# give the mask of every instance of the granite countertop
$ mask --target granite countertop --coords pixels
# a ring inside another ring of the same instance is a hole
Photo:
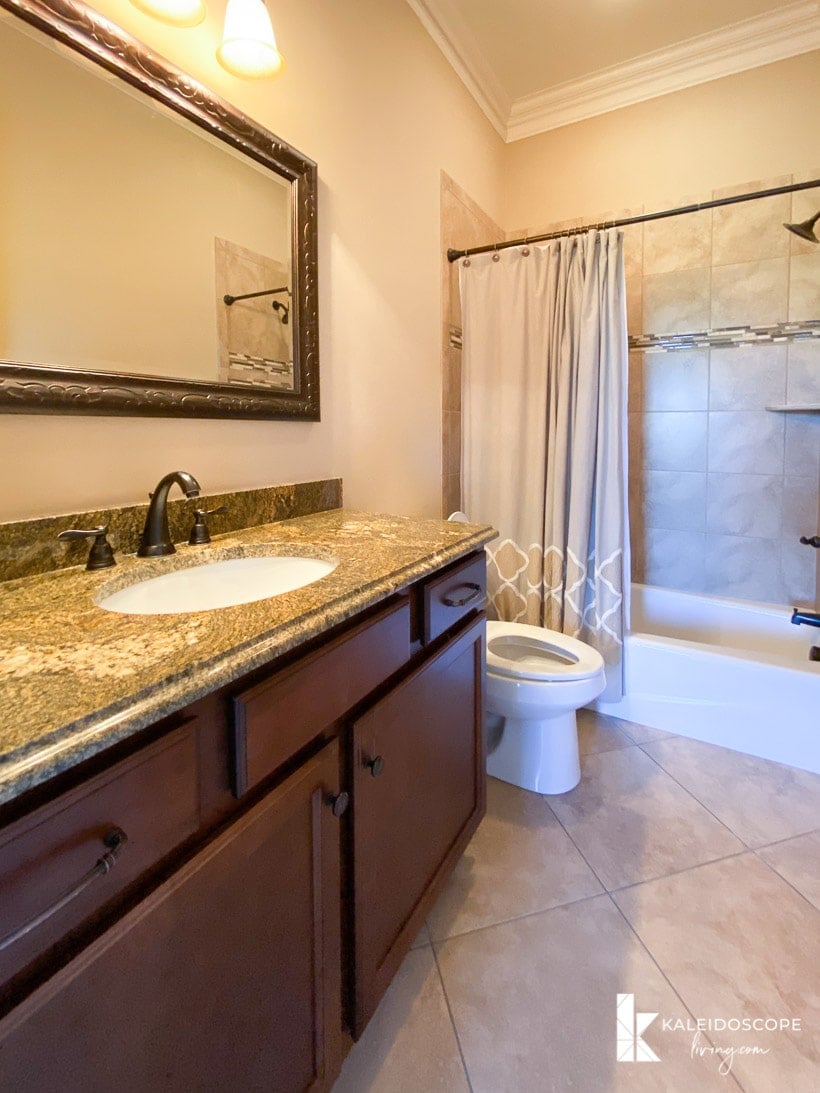
[[[214,537],[211,547],[179,546],[177,554],[165,559],[118,558],[118,567],[97,572],[75,568],[4,582],[0,591],[0,804],[9,800],[353,616],[441,566],[482,546],[496,536],[492,527],[369,514],[337,509]],[[316,583],[272,598],[214,611],[158,616],[125,615],[102,610],[94,598],[140,579],[218,557],[263,552],[268,543],[280,552],[338,558],[337,569]]]

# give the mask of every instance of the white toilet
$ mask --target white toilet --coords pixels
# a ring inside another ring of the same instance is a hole
[[[567,635],[536,626],[494,621],[487,622],[487,650],[486,703],[490,721],[504,719],[500,741],[487,760],[487,773],[525,789],[547,794],[559,794],[572,790],[580,780],[580,769],[576,711],[600,695],[605,687],[604,661],[600,654],[590,646]]]

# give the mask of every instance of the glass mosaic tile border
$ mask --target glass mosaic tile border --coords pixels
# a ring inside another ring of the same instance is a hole
[[[808,320],[797,322],[785,322],[764,326],[740,326],[690,333],[646,334],[631,335],[628,340],[629,349],[653,352],[665,352],[706,348],[742,347],[752,344],[776,343],[815,338],[820,339],[820,320]]]

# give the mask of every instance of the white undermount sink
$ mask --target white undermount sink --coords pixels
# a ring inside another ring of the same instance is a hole
[[[213,610],[262,600],[309,585],[334,571],[339,560],[304,556],[264,555],[223,559],[175,570],[131,585],[109,594],[104,594],[96,601],[98,606],[110,611],[128,614],[159,615]]]

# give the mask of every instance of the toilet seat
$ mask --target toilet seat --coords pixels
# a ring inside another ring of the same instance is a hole
[[[584,679],[594,675],[604,669],[604,662],[599,652],[588,645],[568,635],[533,625],[493,621],[487,621],[487,670],[495,675],[524,680],[547,682],[558,682]]]

